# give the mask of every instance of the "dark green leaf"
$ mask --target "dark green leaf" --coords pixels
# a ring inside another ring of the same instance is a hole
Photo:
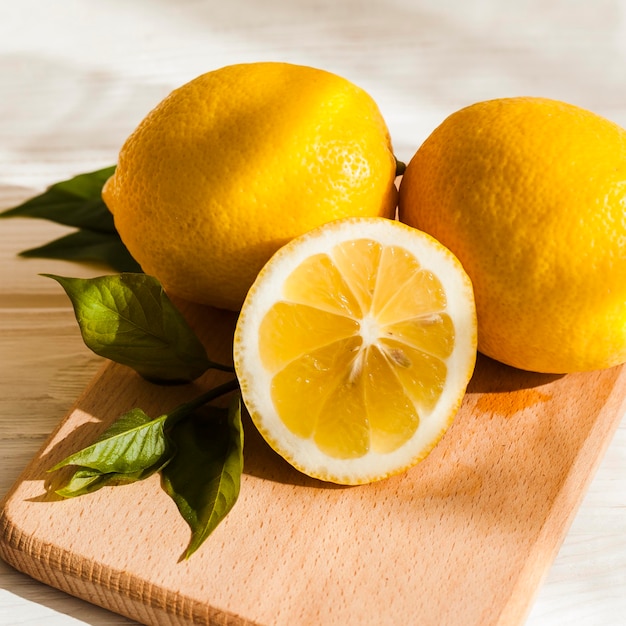
[[[0,213],[0,217],[28,217],[46,219],[61,224],[94,231],[109,233],[115,233],[114,221],[111,214],[102,200],[101,193],[103,185],[115,170],[115,165],[99,170],[79,175],[68,180],[57,183],[51,186],[43,193],[30,199],[18,206]]]
[[[99,262],[105,263],[117,271],[142,272],[140,266],[132,257],[121,240],[115,228],[113,217],[103,201],[101,195],[103,185],[115,170],[115,165],[96,171],[79,175],[51,186],[43,193],[30,199],[18,206],[0,213],[0,217],[22,217],[46,219],[60,224],[78,228],[76,232],[39,247],[22,252],[21,256],[30,257]]]
[[[103,474],[95,470],[83,469],[79,468],[72,474],[63,487],[56,490],[57,494],[65,498],[69,498],[92,493],[107,485],[109,481],[109,475]]]
[[[104,263],[119,272],[131,272],[140,273],[142,269],[129,253],[116,232],[110,233],[87,230],[78,230],[42,246],[21,252],[19,256],[34,258],[42,258],[68,260],[96,262]]]
[[[165,463],[161,462],[151,467],[131,473],[102,473],[96,470],[78,467],[70,476],[61,488],[55,490],[56,493],[65,498],[70,498],[92,493],[106,486],[117,486],[139,481],[144,479],[159,471]]]
[[[236,388],[238,381],[234,380],[211,389],[190,401],[180,405],[170,412],[152,420],[142,409],[135,408],[122,415],[102,433],[95,443],[72,454],[61,461],[49,470],[51,472],[70,467],[76,468],[63,485],[55,492],[64,497],[73,497],[96,491],[104,486],[126,484],[143,479],[162,469],[172,459],[173,445],[165,433],[165,429],[173,427],[206,403]]]
[[[56,471],[64,467],[75,466],[76,468],[60,489],[56,489],[56,493],[66,498],[92,493],[105,486],[127,484],[144,479],[163,468],[171,459],[171,448],[164,433],[164,426],[167,420],[167,415],[152,420],[140,409],[132,409],[117,420],[101,435],[95,443],[67,457],[48,471]]]
[[[208,360],[205,349],[182,315],[167,296],[159,282],[155,278],[142,274],[125,273],[120,275],[105,276],[89,279],[72,278],[48,275],[59,282],[71,299],[85,344],[98,355],[133,368],[143,377],[154,382],[180,383],[193,380],[215,365]]]
[[[67,457],[49,470],[54,471],[66,466],[72,465],[97,472],[101,475],[106,474],[133,474],[162,465],[167,457],[167,441],[163,431],[167,414],[151,420],[142,409],[135,408],[129,411],[116,420],[98,439],[95,443]]]
[[[207,407],[209,412],[197,413],[176,425],[170,436],[177,450],[170,463],[161,471],[163,488],[175,502],[182,516],[191,528],[192,536],[184,556],[190,557],[230,511],[238,498],[243,464],[243,431],[241,423],[241,407],[238,395],[229,410]]]

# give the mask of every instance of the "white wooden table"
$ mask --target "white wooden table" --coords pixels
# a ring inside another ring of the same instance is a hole
[[[376,2],[365,0],[228,0],[147,0],[96,2],[81,0],[2,0],[0,7],[0,209],[11,207],[59,180],[114,163],[121,143],[147,111],[173,88],[206,71],[238,61],[281,60],[312,65],[338,73],[365,88],[376,99],[388,123],[399,159],[408,160],[426,136],[449,113],[476,100],[511,95],[540,95],[565,100],[593,110],[626,127],[626,4],[623,0],[561,1],[528,0],[506,3],[490,0],[391,0]],[[102,270],[63,262],[17,259],[18,251],[44,243],[66,229],[43,222],[15,219],[0,221],[0,492],[4,495],[101,364],[82,344],[68,302],[55,283],[38,275],[42,272],[79,276],[97,275]],[[528,626],[567,625],[615,626],[626,623],[626,427],[619,428],[528,618]],[[132,622],[31,580],[0,561],[0,624],[10,626],[31,624],[113,626]]]

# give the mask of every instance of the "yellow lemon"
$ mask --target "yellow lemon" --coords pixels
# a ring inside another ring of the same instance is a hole
[[[479,350],[490,357],[519,368],[541,372],[560,373],[606,368],[626,361],[626,130],[598,115],[569,104],[543,98],[521,97],[478,102],[451,115],[429,136],[408,164],[400,186],[399,219],[434,236],[457,256],[473,281],[477,306]]]
[[[274,255],[253,284],[240,313],[234,337],[234,361],[243,399],[258,430],[275,450],[300,471],[319,479],[344,484],[359,484],[379,480],[402,471],[426,457],[448,428],[459,406],[474,368],[476,355],[476,317],[471,283],[457,259],[432,237],[396,221],[382,218],[345,218],[320,227],[291,241]]]
[[[115,175],[106,183],[102,197],[113,214],[120,237],[145,272],[157,277],[167,291],[186,300],[238,310],[255,276],[274,251],[290,239],[328,221],[347,216],[393,216],[398,196],[394,183],[396,164],[387,128],[376,103],[365,91],[343,78],[322,70],[285,63],[263,62],[229,66],[204,74],[172,92],[145,118],[122,146]]]

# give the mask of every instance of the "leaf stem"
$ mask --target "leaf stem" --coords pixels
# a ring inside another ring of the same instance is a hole
[[[402,176],[404,173],[406,169],[406,165],[404,162],[400,161],[395,157],[396,168],[396,172],[395,173],[396,177],[398,176]]]
[[[239,388],[239,383],[236,378],[211,389],[188,402],[179,406],[170,413],[167,420],[168,427],[177,423],[182,419],[198,408],[219,397]]]
[[[234,366],[226,365],[212,361],[210,363],[210,368],[221,371],[233,373],[235,372]]]

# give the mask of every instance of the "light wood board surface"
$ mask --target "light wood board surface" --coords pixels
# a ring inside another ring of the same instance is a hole
[[[20,0],[0,7],[0,209],[14,205],[60,179],[114,163],[122,141],[151,107],[172,89],[203,72],[229,63],[266,59],[306,63],[337,72],[367,89],[376,99],[388,123],[399,159],[408,159],[434,126],[455,109],[482,98],[526,94],[554,97],[589,108],[626,127],[626,6],[622,0],[599,0],[593,3],[528,0],[504,3],[493,0],[436,2],[432,0],[344,0],[288,0],[218,2],[211,0],[145,0],[86,3],[82,0]],[[44,243],[67,230],[43,222],[17,220],[0,222],[0,495],[6,494],[103,364],[82,345],[71,309],[57,284],[38,275],[43,272],[74,276],[97,275],[103,268],[86,268],[69,263],[16,259],[17,251]],[[626,425],[621,421],[561,547],[533,603],[525,626],[622,626],[626,610]],[[128,626],[135,622],[39,583],[0,561],[0,623],[15,626],[42,624],[49,626]]]
[[[9,494],[0,512],[0,555],[18,569],[46,583],[147,624],[218,624],[280,626],[311,624],[346,626],[420,623],[435,626],[518,626],[525,620],[538,586],[547,572],[599,462],[619,422],[626,404],[626,367],[578,375],[550,376],[519,371],[481,357],[455,424],[425,461],[405,474],[375,484],[353,488],[340,487],[307,478],[291,468],[264,443],[249,422],[245,423],[245,465],[240,498],[232,512],[192,558],[180,561],[190,533],[154,477],[145,483],[111,489],[68,501],[53,495],[54,479],[46,470],[69,454],[91,443],[118,415],[138,406],[154,418],[225,379],[211,373],[195,384],[173,388],[150,385],[124,367],[109,364],[97,376]],[[186,307],[189,318],[206,342],[209,358],[228,363],[235,315],[211,309]]]

